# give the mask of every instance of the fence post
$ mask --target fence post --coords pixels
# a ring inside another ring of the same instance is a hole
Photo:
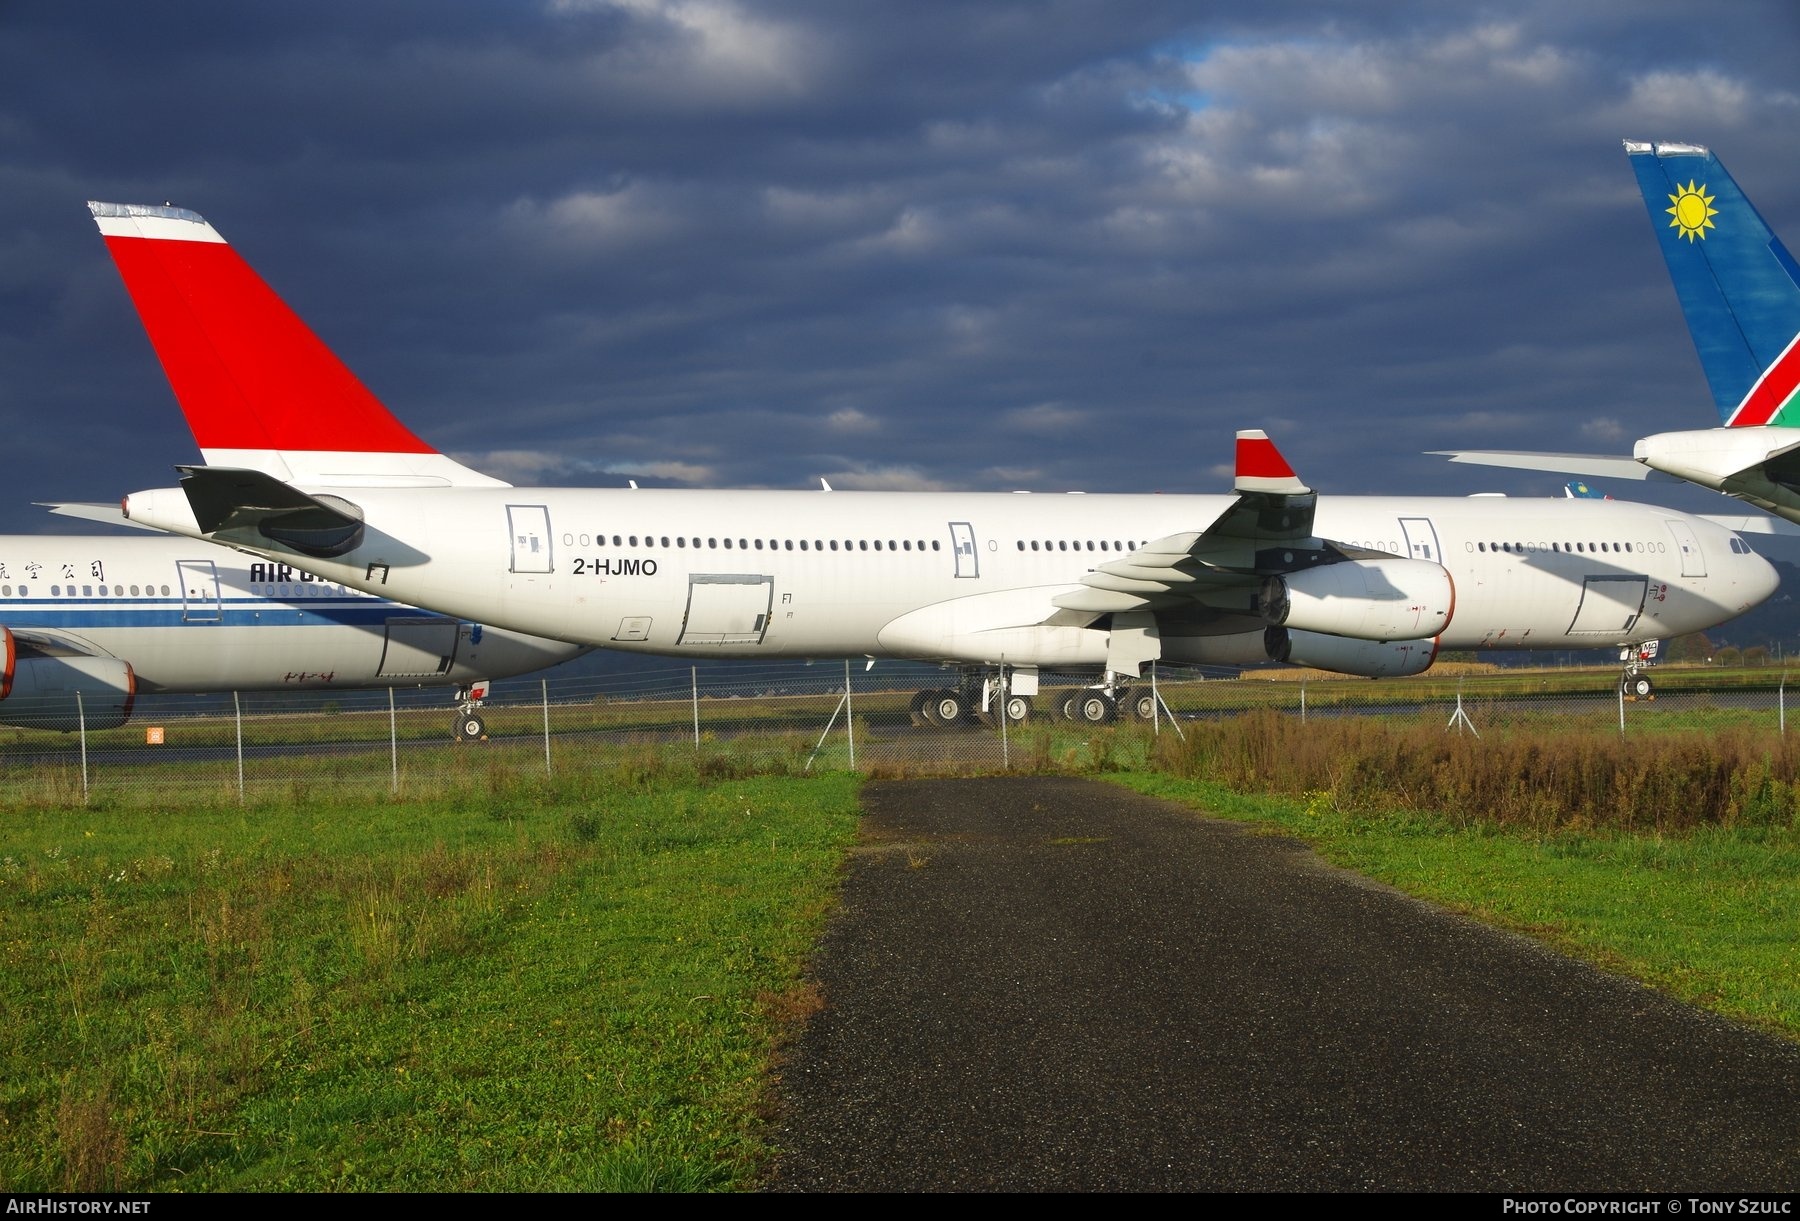
[[[547,684],[547,679],[541,679],[542,707],[544,742],[544,752],[547,779],[553,777],[552,766],[550,720]]]
[[[856,767],[855,750],[851,660],[845,658],[845,703],[850,771],[855,771]]]
[[[394,689],[390,685],[388,689],[390,710],[390,729],[391,793],[397,794],[398,790],[397,735],[397,718]]]
[[[77,702],[81,765],[83,786],[84,805],[89,799],[89,786],[88,759],[84,704],[81,693],[78,689],[75,693]]]
[[[1160,736],[1161,703],[1157,685],[1157,662],[1152,660],[1150,664],[1150,678],[1153,701],[1153,737]]]
[[[1781,736],[1785,736],[1785,683],[1787,674],[1784,669],[1778,689],[1779,731]]]
[[[1625,712],[1625,681],[1621,680],[1617,686],[1618,716],[1619,733],[1623,737],[1626,731]]]
[[[243,737],[240,692],[233,690],[237,773],[237,782],[240,804],[244,804],[246,797],[245,790]]]
[[[1008,708],[1010,701],[1010,686],[1005,663],[1003,658],[998,670],[997,697],[996,705],[1001,732],[1003,751],[1003,769],[1010,771],[1009,717]]]
[[[693,717],[693,740],[695,749],[698,750],[700,746],[700,725],[697,680],[697,666],[690,667]]]
[[[1307,715],[1306,696],[1306,681],[1303,677],[1300,682],[1300,719],[1303,726],[1306,722]]]

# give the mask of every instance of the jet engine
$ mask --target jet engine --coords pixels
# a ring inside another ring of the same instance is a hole
[[[136,694],[136,677],[130,665],[122,659],[87,655],[23,655],[11,631],[0,627],[0,652],[5,664],[0,671],[0,724],[31,728],[73,731],[84,725],[91,730],[120,727],[129,719]]]
[[[1268,578],[1264,583],[1260,600],[1264,619],[1271,627],[1282,627],[1366,641],[1417,641],[1438,636],[1452,622],[1455,601],[1453,581],[1446,567],[1427,561],[1399,557],[1375,560],[1349,560]]]
[[[1270,627],[1265,634],[1265,650],[1272,660],[1334,672],[1374,678],[1407,676],[1421,673],[1431,666],[1438,650],[1437,638],[1393,641],[1360,640],[1281,627]]]

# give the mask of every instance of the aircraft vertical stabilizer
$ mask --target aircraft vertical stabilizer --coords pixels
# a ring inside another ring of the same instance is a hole
[[[1800,403],[1793,392],[1800,383],[1800,352],[1793,344],[1800,331],[1800,267],[1710,149],[1690,144],[1626,141],[1625,147],[1722,421],[1733,427],[1800,425]]]
[[[406,429],[198,213],[176,207],[89,202],[90,208],[208,465],[255,469],[284,481],[313,486],[507,486],[443,456]]]

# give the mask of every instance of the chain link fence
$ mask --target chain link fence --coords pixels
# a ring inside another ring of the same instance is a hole
[[[167,806],[187,801],[250,801],[266,795],[418,793],[495,785],[498,779],[679,759],[719,775],[846,769],[881,774],[1075,770],[1143,764],[1158,734],[1185,734],[1193,724],[1267,708],[1297,719],[1380,716],[1482,737],[1524,732],[1621,734],[1653,746],[1657,734],[1684,731],[1784,734],[1788,726],[1785,672],[1659,668],[1649,697],[1628,694],[1613,669],[1515,670],[1370,681],[1284,670],[1245,673],[1159,666],[1122,700],[1094,700],[1101,693],[1073,676],[1044,675],[1031,696],[994,688],[964,685],[958,672],[922,666],[825,662],[664,667],[596,676],[544,675],[494,683],[481,706],[459,710],[442,687],[139,698],[129,722],[109,729],[79,721],[66,731],[0,727],[0,769],[8,804],[75,804],[99,800]]]

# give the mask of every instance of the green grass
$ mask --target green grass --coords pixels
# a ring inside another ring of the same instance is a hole
[[[731,1190],[752,1186],[768,1155],[764,1120],[783,1035],[816,1004],[801,969],[822,928],[855,827],[855,777],[800,774],[817,731],[664,746],[556,742],[552,779],[534,742],[439,748],[403,756],[399,794],[390,796],[386,751],[323,761],[320,775],[259,782],[252,762],[250,802],[238,804],[234,764],[172,765],[192,781],[161,797],[102,789],[83,804],[78,772],[19,768],[0,795],[0,1073],[0,1190],[238,1191],[405,1190]],[[1673,733],[1652,745],[1556,722],[1479,739],[1445,732],[1442,715],[1310,720],[1266,711],[1185,725],[1187,740],[1128,727],[1031,726],[1010,738],[1014,771],[1122,775],[1133,788],[1303,835],[1335,862],[1773,1030],[1800,1036],[1800,749],[1769,733]],[[869,774],[998,770],[994,753],[875,762],[879,743],[935,740],[928,731],[859,728],[859,761]],[[818,764],[843,765],[841,741]]]
[[[761,1162],[768,1073],[782,1033],[811,1003],[799,971],[825,917],[855,820],[853,777],[703,779],[639,768],[587,774],[560,784],[500,779],[456,799],[192,805],[178,813],[129,809],[11,810],[0,834],[0,993],[9,1028],[0,1056],[0,1190],[714,1190],[745,1186]]]
[[[1221,816],[1263,824],[1302,837],[1332,862],[1485,922],[1527,934],[1607,969],[1628,974],[1692,1003],[1800,1039],[1800,833],[1792,827],[1704,826],[1677,834],[1607,830],[1501,828],[1414,811],[1342,810],[1324,790],[1295,796],[1245,794],[1211,781],[1138,772],[1114,778],[1140,792],[1175,800]]]

